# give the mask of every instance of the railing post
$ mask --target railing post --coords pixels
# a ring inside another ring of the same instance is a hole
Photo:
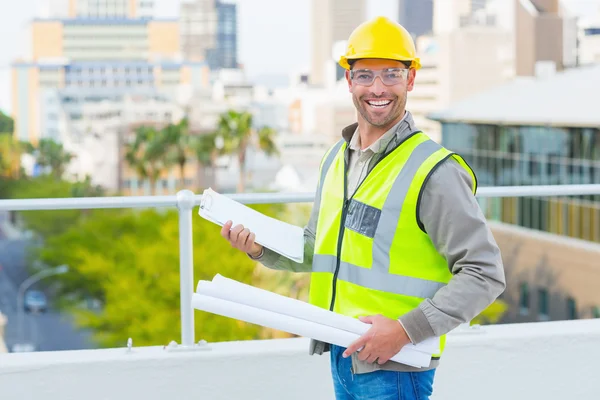
[[[194,278],[193,275],[193,247],[192,224],[192,210],[194,206],[194,193],[189,190],[182,190],[177,193],[177,206],[179,214],[179,236],[180,258],[180,288],[181,334],[182,346],[191,347],[194,345],[194,310],[191,303],[193,291]]]

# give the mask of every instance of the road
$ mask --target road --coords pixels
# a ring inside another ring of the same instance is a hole
[[[22,335],[20,337],[17,308],[17,294],[19,284],[27,278],[26,263],[26,250],[27,242],[23,240],[0,240],[0,311],[8,317],[5,335],[5,340],[8,350],[16,343],[33,343],[39,351],[71,350],[92,348],[96,347],[91,342],[89,333],[76,330],[70,317],[52,310],[52,302],[50,298],[50,308],[47,313],[37,314],[23,313],[23,320]]]

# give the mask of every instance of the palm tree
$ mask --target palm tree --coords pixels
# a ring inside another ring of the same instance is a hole
[[[202,166],[203,174],[203,181],[201,185],[202,188],[206,188],[211,187],[215,190],[216,182],[215,171],[218,154],[218,149],[215,144],[216,140],[216,136],[215,132],[210,134],[203,134],[196,137],[193,145],[197,162]]]
[[[164,128],[164,137],[167,148],[167,165],[177,164],[179,168],[180,188],[181,189],[185,188],[185,167],[190,160],[190,151],[192,147],[192,138],[189,132],[189,123],[187,118],[183,118],[178,124],[170,124]]]
[[[43,167],[50,167],[52,175],[58,180],[63,177],[66,167],[75,156],[65,150],[62,144],[58,143],[51,139],[41,139],[38,144],[37,148],[35,150],[37,153],[37,164]]]
[[[238,112],[231,110],[222,114],[219,118],[217,134],[222,137],[224,144],[221,154],[236,154],[238,159],[239,171],[238,192],[245,192],[246,170],[246,161],[247,151],[249,147],[253,147],[262,150],[268,155],[277,154],[277,149],[274,140],[274,136],[275,132],[271,128],[265,127],[255,130],[252,123],[253,117],[251,113],[247,112]]]
[[[168,167],[167,156],[167,149],[165,135],[165,131],[148,126],[141,126],[136,129],[134,140],[126,145],[126,150],[125,159],[131,168],[135,170],[137,174],[140,178],[149,180],[151,187],[151,192],[155,193],[156,187],[156,183],[161,174]]]

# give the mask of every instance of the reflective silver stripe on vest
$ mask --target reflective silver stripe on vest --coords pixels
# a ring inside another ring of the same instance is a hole
[[[400,172],[396,178],[382,208],[382,211],[374,238],[373,247],[373,261],[372,270],[380,274],[389,272],[390,262],[390,252],[404,201],[408,193],[411,184],[419,168],[428,158],[442,147],[437,143],[432,140],[427,140],[416,147],[411,154]]]
[[[392,274],[378,270],[364,268],[345,262],[341,262],[338,274],[338,279],[372,289],[397,294],[422,298],[432,298],[439,289],[446,285],[438,282],[417,278]],[[334,274],[336,265],[336,256],[328,255],[315,254],[313,258],[313,272],[328,272]]]
[[[337,142],[328,154],[322,165],[320,178],[318,188],[316,195],[316,199],[320,199],[325,178],[329,169],[341,147],[346,140],[342,139]]]

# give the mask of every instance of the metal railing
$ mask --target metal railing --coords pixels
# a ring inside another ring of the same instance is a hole
[[[181,345],[185,347],[193,347],[195,343],[194,320],[194,312],[191,302],[194,287],[193,260],[192,213],[194,207],[199,206],[203,195],[197,195],[188,190],[181,190],[176,195],[166,196],[97,197],[93,198],[64,198],[9,200],[0,200],[0,211],[28,211],[43,210],[153,208],[162,207],[177,208],[179,215],[180,283],[181,335]],[[477,197],[559,196],[582,195],[600,195],[600,184],[586,184],[582,185],[515,186],[489,187],[478,188]],[[305,203],[314,201],[314,193],[240,193],[227,196],[243,204]]]

